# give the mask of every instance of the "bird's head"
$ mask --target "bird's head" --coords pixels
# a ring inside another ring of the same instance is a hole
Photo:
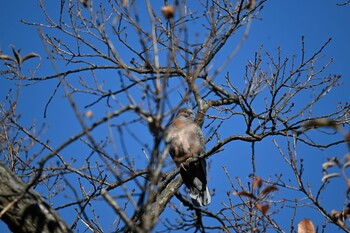
[[[194,113],[192,109],[188,108],[182,108],[178,111],[177,115],[177,119],[179,117],[183,117],[191,119],[193,119],[193,113]]]

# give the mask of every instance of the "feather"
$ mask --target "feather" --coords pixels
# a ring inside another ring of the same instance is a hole
[[[190,192],[190,196],[194,205],[198,207],[207,205],[212,201],[207,183],[206,172],[206,162],[204,158],[202,158],[197,161],[189,163],[185,161],[190,158],[197,157],[205,153],[205,139],[201,129],[192,119],[192,109],[184,108],[179,110],[178,114],[172,123],[168,128],[165,138],[166,143],[170,146],[169,151],[172,158],[178,167],[181,167],[180,173],[184,183]]]

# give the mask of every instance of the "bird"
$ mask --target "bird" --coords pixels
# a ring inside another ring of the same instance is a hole
[[[177,167],[180,167],[180,173],[185,185],[189,190],[193,205],[197,207],[201,207],[210,204],[211,198],[207,182],[207,175],[205,158],[201,158],[195,162],[189,163],[186,162],[189,158],[201,156],[206,152],[204,135],[201,129],[193,120],[193,110],[190,108],[181,108],[178,112],[175,118],[166,130],[165,137],[166,144],[168,145],[170,154]]]

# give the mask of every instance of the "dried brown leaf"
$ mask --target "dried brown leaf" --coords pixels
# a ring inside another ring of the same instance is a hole
[[[278,191],[278,188],[275,186],[268,186],[262,190],[261,193],[262,195],[266,195],[272,192],[277,191]]]
[[[256,189],[260,189],[262,185],[262,179],[260,177],[256,176],[255,176],[252,183],[252,188],[254,192]]]
[[[270,205],[268,204],[262,205],[261,203],[257,203],[257,208],[261,211],[263,215],[266,215],[267,211],[270,209]]]
[[[163,7],[162,6],[162,11],[164,15],[165,18],[168,19],[173,18],[175,13],[175,9],[174,6],[170,5],[168,5]]]
[[[243,191],[236,193],[235,194],[235,195],[247,197],[252,199],[256,199],[256,197],[251,193],[247,191],[243,190]]]
[[[298,227],[298,233],[315,233],[315,229],[313,224],[311,220],[309,219],[303,219],[303,220],[299,222]]]
[[[340,130],[341,130],[340,126],[338,125],[336,121],[327,119],[317,119],[315,120],[314,120],[307,122],[303,125],[306,128],[310,128],[327,127],[331,127],[339,131]]]

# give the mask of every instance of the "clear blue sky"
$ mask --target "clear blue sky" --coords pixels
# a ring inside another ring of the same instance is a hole
[[[228,70],[231,74],[242,75],[248,59],[253,59],[255,51],[263,44],[264,50],[276,55],[277,47],[281,46],[283,56],[288,57],[294,54],[300,55],[301,43],[301,38],[304,34],[307,54],[311,54],[320,48],[325,41],[332,37],[332,43],[323,51],[327,56],[323,64],[330,58],[334,58],[334,61],[324,74],[342,74],[344,85],[329,93],[323,106],[316,106],[315,111],[332,111],[339,101],[349,101],[350,75],[350,26],[350,6],[339,7],[335,5],[336,1],[328,0],[270,0],[265,6],[260,15],[261,19],[253,22],[251,30],[247,39],[243,46],[224,73]],[[2,1],[0,11],[0,49],[6,54],[11,54],[10,44],[22,49],[23,54],[34,52],[41,54],[45,59],[45,53],[36,28],[25,25],[19,21],[22,19],[30,21],[42,22],[44,17],[36,1],[14,0],[10,1]],[[48,137],[55,135],[52,139],[52,145],[58,145],[66,139],[71,133],[80,130],[71,123],[72,113],[66,110],[68,104],[58,100],[54,100],[55,108],[51,106],[47,119],[43,119],[43,109],[57,82],[46,82],[45,83],[23,88],[19,111],[23,112],[22,123],[27,125],[35,119],[38,123],[46,122],[48,126]],[[221,153],[210,159],[211,165],[209,182],[222,181],[223,183],[215,187],[217,195],[213,199],[211,210],[217,210],[222,207],[220,204],[229,187],[222,170],[223,165],[227,166],[232,177],[240,176],[245,183],[251,170],[249,145],[241,142],[236,142],[225,147],[225,152]],[[271,140],[270,138],[257,145],[257,173],[266,178],[277,173],[288,173],[288,169],[284,164]],[[321,165],[327,157],[337,156],[342,157],[346,152],[346,146],[339,146],[322,151],[305,148],[300,152],[305,160],[306,177],[318,188],[320,184],[321,172]],[[339,182],[332,186],[332,190],[328,192],[325,198],[328,210],[339,208],[342,203],[332,196],[343,196],[346,188],[343,183]],[[0,78],[0,102],[13,83]],[[45,0],[50,12],[57,16],[59,8],[56,4]],[[311,218],[315,212],[307,210],[298,216],[298,220],[307,217]],[[228,55],[222,51],[217,58],[218,63]],[[315,217],[317,226],[321,227],[322,222],[320,217]],[[72,148],[71,154],[79,152],[79,148]],[[327,227],[327,232],[335,232],[336,228],[331,229]],[[0,231],[4,232],[1,228],[5,226],[0,224]],[[284,225],[289,226],[288,220]],[[62,216],[68,221],[68,217]]]

